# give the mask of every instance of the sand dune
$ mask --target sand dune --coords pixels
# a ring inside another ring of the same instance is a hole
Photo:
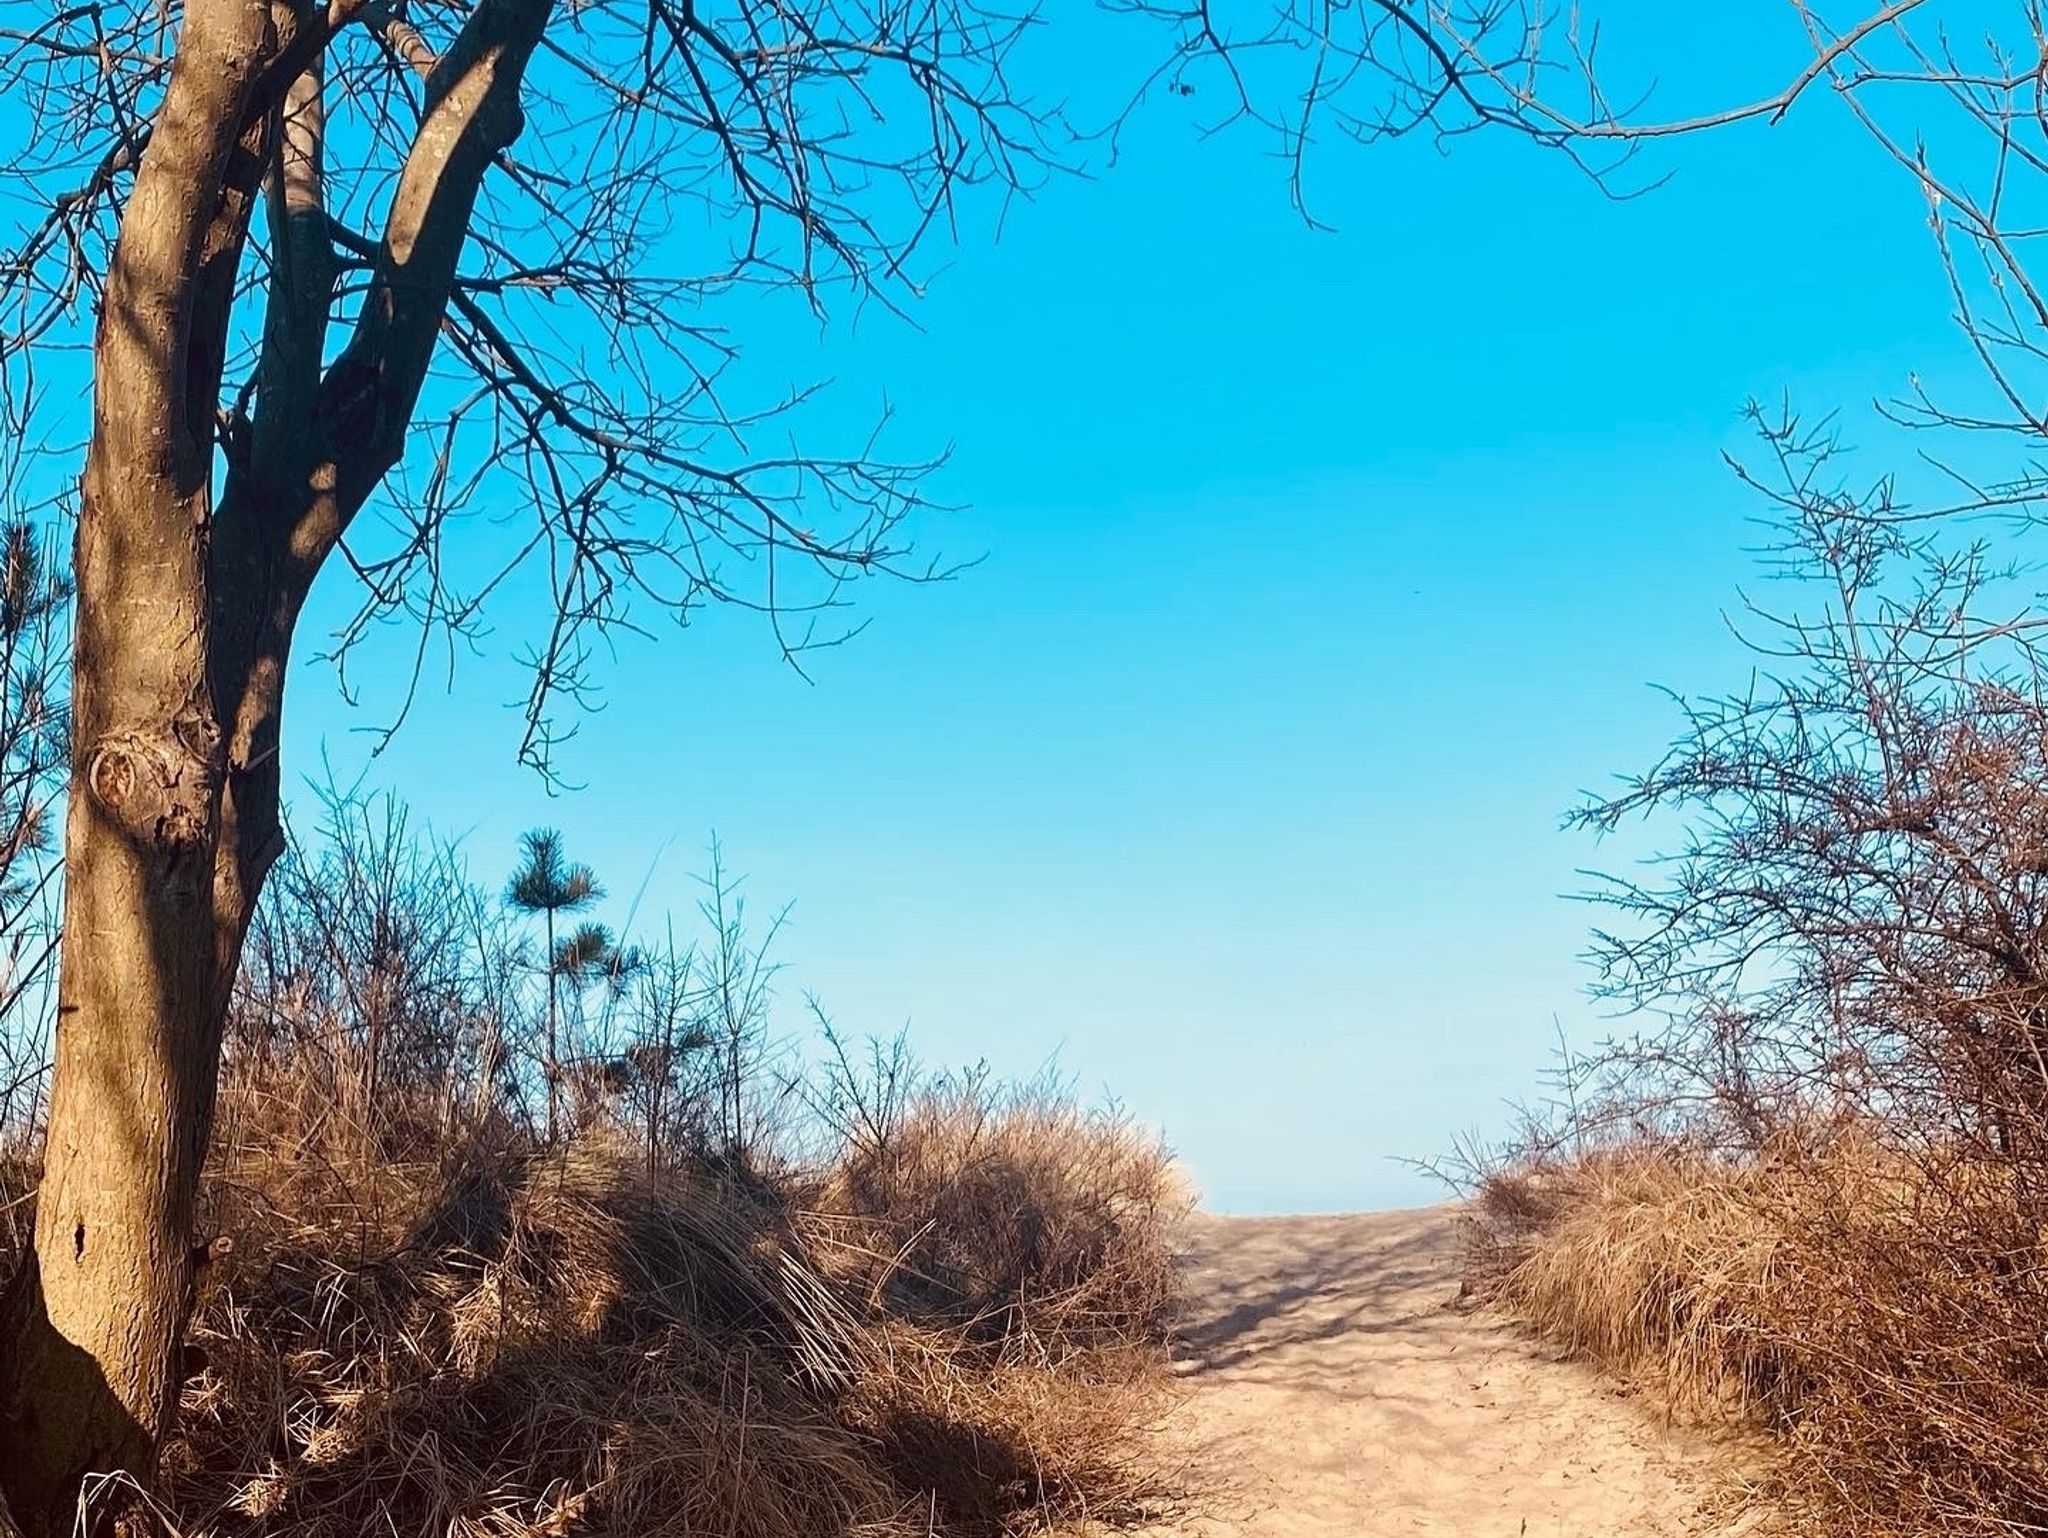
[[[1191,1228],[1187,1261],[1192,1302],[1181,1367],[1188,1396],[1169,1427],[1200,1512],[1172,1532],[1203,1538],[1394,1538],[1427,1533],[1509,1538],[1667,1538],[1704,1532],[1697,1493],[1709,1487],[1707,1450],[1589,1372],[1524,1339],[1504,1320],[1451,1307],[1458,1290],[1458,1244],[1454,1208],[1337,1217],[1198,1220]]]

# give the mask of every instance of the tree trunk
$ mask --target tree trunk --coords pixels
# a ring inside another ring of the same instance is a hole
[[[146,1482],[172,1411],[197,1258],[194,1205],[212,1124],[225,1015],[250,915],[281,840],[277,743],[292,628],[319,569],[362,502],[398,457],[435,345],[482,176],[519,133],[519,81],[549,17],[552,0],[481,0],[426,84],[423,124],[403,172],[355,336],[330,370],[320,371],[333,280],[320,193],[319,47],[358,5],[185,0],[170,78],[121,220],[96,332],[94,417],[79,514],[65,913],[47,1150],[32,1251],[0,1301],[0,1499],[27,1538],[69,1534],[85,1476],[119,1470]],[[259,184],[272,168],[273,260],[252,447],[230,452],[221,506],[212,505],[215,421],[238,269]]]
[[[0,1480],[28,1533],[68,1531],[71,1496],[84,1473],[121,1469],[146,1477],[176,1394],[174,1366],[192,1291],[195,1192],[211,1125],[224,1001],[219,982],[213,890],[224,754],[206,690],[202,621],[188,595],[205,592],[192,570],[203,558],[202,540],[167,489],[113,468],[127,458],[95,439],[81,511],[72,789],[65,835],[66,895],[50,1120],[32,1256],[10,1290],[5,1322],[8,1354],[0,1384]],[[108,619],[161,639],[149,648],[109,644]],[[134,526],[154,522],[170,529],[147,555],[131,549]]]
[[[557,1052],[558,1018],[554,912],[550,909],[546,913],[544,923],[547,996],[545,1077],[546,1081],[546,1140],[549,1147],[554,1145],[557,1134],[560,1068]]]
[[[269,30],[267,8],[240,0],[192,0],[185,9],[174,70],[125,212],[104,295],[95,351],[96,394],[74,558],[77,588],[64,920],[48,1138],[33,1247],[0,1308],[0,1489],[27,1538],[70,1532],[84,1476],[122,1470],[146,1481],[178,1391],[177,1365],[195,1272],[194,1205],[211,1124],[224,1008],[213,889],[225,756],[208,682],[207,548],[213,427],[225,318],[254,188],[241,124]]]

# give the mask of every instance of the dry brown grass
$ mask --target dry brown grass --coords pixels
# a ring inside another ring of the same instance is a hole
[[[1004,1094],[971,1080],[938,1087],[918,1097],[884,1137],[856,1144],[832,1171],[816,1199],[871,1301],[920,1320],[946,1323],[979,1340],[1029,1339],[1053,1355],[1142,1343],[1157,1349],[1170,1328],[1175,1299],[1170,1234],[1193,1198],[1158,1138],[1116,1111],[1089,1110],[1056,1093]]]
[[[1003,1094],[971,1079],[937,1087],[916,1098],[885,1135],[852,1148],[819,1188],[810,1220],[837,1275],[868,1308],[893,1320],[884,1335],[889,1371],[869,1376],[854,1396],[855,1414],[888,1452],[899,1481],[932,1493],[941,1519],[976,1531],[1001,1527],[1003,1509],[1033,1511],[1054,1522],[1122,1522],[1158,1497],[1145,1442],[1161,1404],[1178,1292],[1170,1237],[1191,1196],[1158,1139],[1115,1111],[1090,1111],[1055,1093]]]
[[[1656,1385],[1676,1408],[1763,1425],[1772,1433],[1799,1530],[1931,1538],[1931,1534],[2035,1532],[2048,1528],[2048,1462],[2038,1431],[2048,1420],[2048,1265],[2039,1231],[2004,1170],[1948,1155],[1910,1160],[1847,1128],[1821,1138],[1781,1139],[1760,1156],[1733,1162],[1654,1142],[1500,1173],[1481,1187],[1476,1278],[1482,1290],[1553,1338],[1618,1371]]]
[[[888,1368],[865,1376],[851,1395],[848,1413],[882,1451],[893,1480],[927,1499],[926,1511],[940,1531],[998,1533],[1023,1527],[1061,1530],[1123,1526],[1155,1513],[1163,1494],[1148,1437],[1163,1404],[1160,1358],[1151,1347],[1136,1345],[1066,1354],[1052,1362],[1037,1344],[1020,1341],[995,1351],[948,1333],[897,1325],[884,1331]]]
[[[1476,1281],[1554,1340],[1631,1378],[1649,1378],[1677,1406],[1739,1414],[1766,1409],[1778,1377],[1776,1362],[1756,1350],[1754,1303],[1769,1293],[1782,1251],[1782,1225],[1769,1212],[1772,1195],[1767,1178],[1754,1170],[1732,1169],[1683,1151],[1640,1147],[1602,1152],[1574,1162],[1496,1174],[1482,1187]]]
[[[887,1208],[849,1196],[876,1190],[873,1165],[745,1177],[689,1161],[651,1177],[639,1146],[595,1133],[550,1153],[501,1132],[460,1139],[436,1130],[430,1106],[403,1108],[372,1136],[299,1081],[243,1074],[225,1103],[206,1200],[210,1226],[235,1244],[204,1269],[180,1428],[164,1459],[163,1497],[180,1531],[233,1537],[632,1538],[659,1534],[781,1538],[869,1538],[1077,1531],[1138,1516],[1153,1493],[1146,1433],[1161,1407],[1172,1274],[1163,1226],[1177,1188],[1164,1152],[1123,1123],[1041,1100],[927,1099],[895,1152]],[[926,1261],[965,1282],[939,1307],[889,1280]]]
[[[287,1532],[321,1538],[381,1531],[464,1534],[711,1532],[749,1538],[900,1531],[905,1497],[881,1475],[871,1448],[834,1411],[834,1399],[862,1368],[862,1326],[835,1303],[773,1213],[739,1190],[708,1180],[647,1181],[629,1156],[583,1147],[561,1155],[485,1156],[446,1167],[381,1170],[377,1209],[328,1203],[313,1222],[293,1219],[245,1186],[236,1255],[211,1278],[192,1333],[206,1366],[188,1387],[179,1440],[167,1459],[167,1498],[188,1524],[223,1533]]]

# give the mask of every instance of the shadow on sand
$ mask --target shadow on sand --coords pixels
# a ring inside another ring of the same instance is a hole
[[[1180,1326],[1178,1352],[1185,1377],[1247,1367],[1293,1374],[1311,1369],[1323,1346],[1339,1339],[1426,1332],[1430,1317],[1450,1305],[1458,1290],[1457,1246],[1450,1235],[1455,1218],[1448,1208],[1419,1210],[1396,1234],[1388,1235],[1386,1216],[1239,1220],[1202,1224],[1191,1232],[1183,1263],[1194,1304]],[[1360,1242],[1366,1224],[1371,1224],[1372,1242]]]

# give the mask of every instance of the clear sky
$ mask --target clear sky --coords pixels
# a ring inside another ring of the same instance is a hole
[[[787,1001],[812,988],[847,1030],[887,1033],[906,1023],[927,1058],[1030,1071],[1054,1053],[1085,1090],[1109,1090],[1165,1129],[1216,1207],[1236,1211],[1354,1208],[1428,1199],[1432,1188],[1394,1161],[1503,1124],[1506,1100],[1533,1092],[1560,1022],[1582,1044],[1601,1031],[1578,960],[1589,913],[1564,897],[1598,851],[1557,823],[1578,792],[1653,756],[1673,722],[1652,684],[1713,689],[1740,681],[1720,613],[1750,576],[1753,502],[1719,465],[1753,393],[1861,414],[1908,375],[1963,369],[1916,194],[1823,99],[1787,123],[1660,151],[1672,185],[1633,203],[1609,203],[1562,165],[1505,140],[1320,152],[1310,184],[1332,234],[1305,229],[1261,139],[1195,140],[1193,104],[1160,104],[1097,178],[1062,181],[950,255],[907,325],[875,312],[828,327],[764,313],[746,342],[755,368],[796,380],[829,373],[848,424],[889,402],[903,453],[953,447],[940,490],[968,507],[919,528],[925,548],[985,559],[948,585],[866,590],[867,633],[796,676],[746,616],[710,613],[684,633],[621,645],[563,766],[582,788],[555,798],[514,762],[521,686],[510,633],[429,693],[369,779],[400,788],[442,831],[467,832],[480,877],[498,880],[521,827],[554,822],[624,901],[646,880],[642,914],[686,905],[714,829],[762,910],[789,901]],[[1673,108],[1769,84],[1784,7],[1758,0],[1683,22],[1627,5],[1610,30],[1619,67],[1664,77]],[[287,762],[354,770],[381,711],[344,709],[322,664],[299,662]]]

